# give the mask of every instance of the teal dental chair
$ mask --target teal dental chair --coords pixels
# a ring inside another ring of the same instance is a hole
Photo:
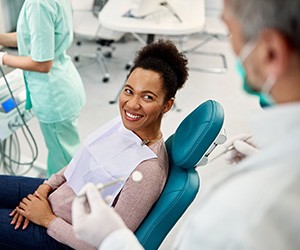
[[[199,177],[195,167],[201,162],[207,163],[206,158],[218,143],[218,138],[220,135],[224,119],[224,112],[222,107],[217,101],[209,100],[200,105],[183,120],[173,135],[170,136],[166,142],[170,165],[169,176],[164,189],[161,195],[135,233],[136,236],[146,250],[154,250],[158,249],[165,237],[193,201],[199,189],[200,185]]]

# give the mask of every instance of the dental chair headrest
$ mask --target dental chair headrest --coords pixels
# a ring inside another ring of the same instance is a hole
[[[172,147],[172,160],[178,167],[186,169],[195,167],[195,166],[205,153],[214,141],[218,135],[223,125],[224,118],[224,114],[222,106],[217,102],[212,100],[208,100],[200,105],[185,118],[181,123],[174,134],[173,138]]]

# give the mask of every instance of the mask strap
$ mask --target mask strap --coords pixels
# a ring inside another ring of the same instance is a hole
[[[272,75],[268,77],[265,83],[262,87],[261,92],[263,93],[267,93],[268,95],[276,82],[277,79],[276,78],[274,75]]]
[[[239,57],[242,63],[244,63],[247,58],[252,52],[256,47],[256,43],[254,41],[250,41],[246,43],[242,49],[239,54]]]

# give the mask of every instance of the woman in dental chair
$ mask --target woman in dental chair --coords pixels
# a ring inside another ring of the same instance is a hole
[[[95,184],[104,183],[120,179],[118,183],[103,190],[102,195],[111,197],[111,204],[124,221],[128,228],[135,231],[159,196],[162,191],[168,175],[168,158],[161,130],[161,123],[163,115],[171,109],[177,90],[183,86],[188,77],[187,60],[185,56],[179,52],[172,42],[164,40],[159,41],[146,46],[138,52],[119,99],[120,116],[107,123],[88,136],[68,166],[52,176],[47,180],[35,178],[16,176],[0,176],[0,249],[94,249],[91,245],[79,240],[75,236],[72,228],[71,213],[71,205],[73,199],[87,182],[91,182]],[[142,173],[143,179],[139,182],[135,182],[130,176],[135,169]]]

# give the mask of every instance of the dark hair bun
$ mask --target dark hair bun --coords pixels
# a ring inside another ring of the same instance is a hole
[[[133,64],[140,64],[141,61],[147,61],[151,58],[155,61],[161,61],[168,65],[172,70],[175,74],[177,79],[177,89],[182,88],[188,77],[188,70],[187,65],[188,61],[183,53],[180,53],[175,45],[172,41],[168,40],[164,40],[160,39],[158,41],[148,45],[138,52],[137,56]]]

